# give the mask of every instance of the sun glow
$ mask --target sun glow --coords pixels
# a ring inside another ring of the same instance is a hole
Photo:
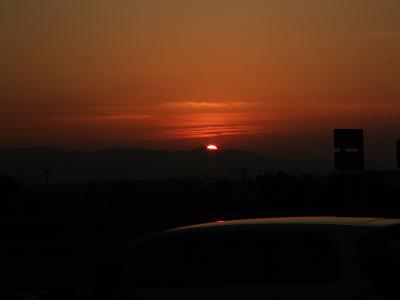
[[[218,147],[215,145],[207,145],[206,149],[207,147],[207,150],[214,151],[218,150]]]

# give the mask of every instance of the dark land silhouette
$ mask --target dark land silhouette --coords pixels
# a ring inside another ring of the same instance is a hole
[[[289,160],[266,157],[254,152],[232,149],[219,150],[214,152],[200,148],[189,151],[175,151],[149,150],[141,148],[114,148],[99,150],[65,150],[58,148],[15,148],[0,150],[0,173],[21,179],[26,182],[42,182],[46,176],[45,172],[48,172],[49,180],[53,182],[76,182],[147,179],[161,179],[185,177],[220,177],[229,176],[240,170],[247,169],[252,175],[262,174],[267,170],[281,170],[296,174],[305,173],[329,173],[334,169],[333,154],[331,160],[320,159],[304,160]],[[366,161],[366,168],[375,169],[376,165],[372,162]]]
[[[368,170],[361,172],[306,174],[277,171],[268,168],[268,160],[254,153],[232,150],[210,153],[202,149],[186,152],[147,151],[142,149],[118,149],[86,152],[46,149],[18,149],[1,151],[1,168],[6,171],[0,177],[0,204],[2,249],[1,258],[0,290],[37,291],[43,290],[66,296],[84,288],[86,275],[97,268],[100,262],[107,261],[109,254],[135,239],[161,230],[184,225],[223,220],[264,217],[318,215],[389,217],[400,218],[400,173],[396,171],[382,171]],[[153,172],[162,172],[162,176],[152,176]]]

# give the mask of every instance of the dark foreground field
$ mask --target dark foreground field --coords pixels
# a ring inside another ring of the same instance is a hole
[[[336,215],[400,217],[400,178],[397,172],[369,172],[347,176],[331,175],[317,177],[308,175],[294,176],[278,172],[252,177],[245,177],[238,179],[177,179],[157,181],[129,181],[63,184],[24,183],[4,176],[1,181],[2,209],[0,216],[0,264],[0,288],[4,291],[55,291],[59,298],[87,289],[90,277],[101,264],[105,263],[112,253],[138,237],[161,230],[184,225],[230,219],[298,215]]]

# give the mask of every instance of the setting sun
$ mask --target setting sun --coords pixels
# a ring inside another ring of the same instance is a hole
[[[216,145],[209,145],[205,148],[207,148],[207,150],[215,151],[219,149],[218,148]]]

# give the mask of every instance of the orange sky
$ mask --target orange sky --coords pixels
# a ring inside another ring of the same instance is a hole
[[[73,0],[64,1],[42,0],[35,1],[1,0],[0,5],[0,66],[0,147],[49,145],[73,148],[90,148],[116,146],[138,146],[173,149],[189,149],[210,142],[225,146],[255,150],[275,156],[300,157],[331,157],[331,128],[336,127],[358,127],[366,129],[367,150],[372,159],[393,163],[394,140],[400,136],[400,2],[395,0],[148,0],[135,1]]]

